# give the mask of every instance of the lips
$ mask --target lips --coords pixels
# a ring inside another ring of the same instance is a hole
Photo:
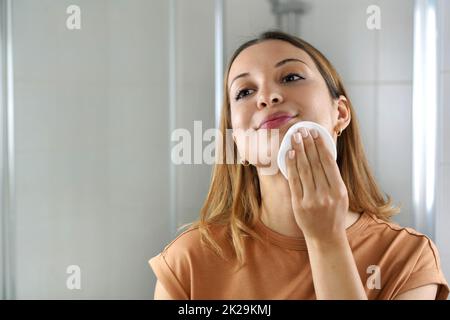
[[[281,126],[296,116],[285,112],[279,112],[265,118],[261,124],[259,128],[264,129],[268,129],[277,128]]]

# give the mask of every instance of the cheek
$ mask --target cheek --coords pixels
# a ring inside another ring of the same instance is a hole
[[[231,119],[232,127],[234,128],[247,129],[251,127],[251,124],[252,114],[250,111],[246,111],[245,108],[241,107],[240,108],[236,107],[235,108],[231,108]]]
[[[320,110],[316,109],[330,104],[330,99],[327,87],[326,87],[325,83],[321,83],[316,81],[310,81],[307,85],[297,88],[290,96],[298,105],[303,106],[304,112],[306,114],[313,114],[314,112]]]
[[[295,97],[297,105],[301,106],[301,119],[318,123],[331,131],[334,116],[333,109],[333,103],[326,88],[311,88],[311,90],[304,91],[302,95],[298,95]]]

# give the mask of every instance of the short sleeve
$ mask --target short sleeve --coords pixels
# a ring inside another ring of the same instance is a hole
[[[164,251],[159,254],[148,261],[150,266],[158,279],[165,289],[173,299],[178,300],[189,300],[188,295],[179,278],[176,273],[166,260]]]
[[[438,284],[438,288],[436,298],[436,300],[446,300],[449,294],[449,287],[440,266],[440,259],[438,251],[434,243],[429,238],[424,236],[419,249],[420,253],[412,271],[408,278],[399,291],[397,295],[398,295],[415,288],[430,284]]]
[[[184,231],[180,234],[165,247],[163,251],[149,260],[149,264],[157,278],[173,299],[180,300],[189,300],[191,296],[192,278],[194,262],[199,251],[199,235],[197,229],[192,229]]]

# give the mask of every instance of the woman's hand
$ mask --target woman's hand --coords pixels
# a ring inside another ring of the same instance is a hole
[[[291,149],[287,156],[287,163],[288,179],[291,192],[291,200],[296,222],[304,234],[307,245],[315,292],[317,299],[368,299],[366,294],[345,232],[345,221],[349,203],[347,191],[336,162],[326,147],[323,139],[314,133],[310,134],[303,128],[299,128],[307,133],[305,137],[295,140],[293,135],[294,156],[290,158]]]
[[[304,128],[300,128],[298,132],[292,134],[292,144],[294,148],[287,153],[286,157],[288,180],[291,192],[291,200],[296,222],[302,231],[307,241],[320,242],[330,242],[342,240],[346,236],[345,229],[345,220],[349,205],[347,190],[341,176],[337,163],[327,148],[324,139],[319,135],[317,130]]]

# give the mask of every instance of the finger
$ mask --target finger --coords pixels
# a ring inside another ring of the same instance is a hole
[[[296,153],[294,149],[290,149],[286,154],[287,173],[288,177],[288,181],[291,192],[292,200],[296,201],[297,203],[302,200],[303,196],[303,189],[296,165]]]
[[[308,197],[309,194],[313,194],[315,191],[315,185],[314,180],[310,166],[309,162],[305,153],[302,136],[301,136],[300,132],[295,132],[292,136],[291,142],[294,147],[296,154],[296,164],[300,179],[302,183],[303,189],[303,198]]]
[[[328,148],[323,137],[319,135],[319,137],[315,139],[315,142],[320,159],[326,177],[329,184],[329,188],[334,195],[333,191],[339,192],[339,186],[343,184],[345,185],[342,178],[339,168],[335,159],[333,155]]]
[[[320,193],[324,192],[328,192],[329,188],[329,184],[324,170],[322,166],[318,151],[315,143],[320,137],[319,132],[315,129],[307,129],[305,128],[308,133],[308,135],[303,139],[305,148],[305,152],[310,163],[312,170],[314,180],[316,189],[316,191]],[[310,134],[314,132],[317,138],[312,138],[314,137]]]

